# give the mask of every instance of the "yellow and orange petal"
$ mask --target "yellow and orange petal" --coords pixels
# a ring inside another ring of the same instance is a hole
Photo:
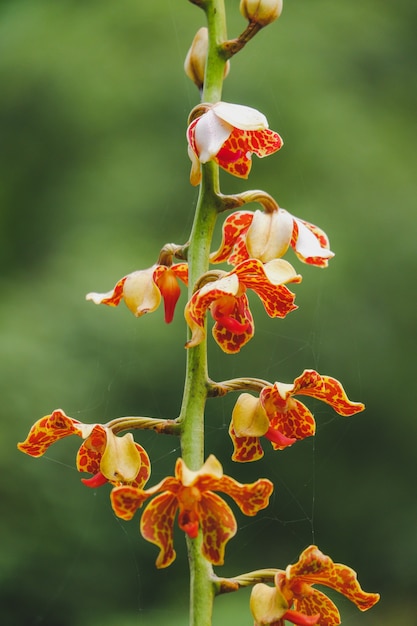
[[[268,416],[271,431],[277,431],[292,441],[273,441],[273,432],[269,432],[266,436],[271,440],[274,449],[283,449],[297,440],[301,440],[314,435],[316,427],[315,421],[313,416],[307,407],[296,399],[291,397],[287,400],[283,402],[281,398],[276,392],[275,385],[271,387],[265,387],[260,394],[262,405]]]
[[[237,533],[237,524],[234,516],[228,504],[220,497],[216,494],[208,491],[203,494],[198,509],[203,536],[202,551],[205,557],[214,565],[222,565],[224,561],[224,555],[226,543]]]
[[[317,584],[326,586],[342,594],[356,605],[362,611],[368,610],[378,602],[380,594],[364,592],[358,582],[356,572],[347,566],[335,563],[327,556],[322,553],[314,544],[305,549],[301,555],[298,562],[289,566],[286,571],[286,584],[298,599],[298,603],[305,601],[305,597],[312,593],[304,586]],[[324,601],[321,595],[316,595],[316,606]],[[340,623],[335,621],[323,622],[325,626]],[[327,610],[331,620],[331,608],[328,604]],[[321,593],[314,590],[315,595]],[[312,606],[311,611],[316,610]]]
[[[248,516],[253,516],[268,506],[270,497],[273,491],[273,483],[267,479],[263,478],[249,484],[242,484],[225,474],[219,482],[219,487],[213,487],[213,489],[219,490],[228,495],[233,499],[243,513]]]
[[[339,414],[345,416],[349,416],[357,413],[363,411],[365,407],[363,403],[350,401],[341,383],[337,380],[329,376],[319,374],[314,370],[304,370],[300,377],[294,379],[294,386],[291,395],[305,395],[313,397],[322,401],[330,405]]]
[[[260,261],[256,259],[249,259],[242,262],[234,268],[233,272],[238,276],[239,280],[245,287],[253,290],[261,300],[267,314],[271,317],[276,317],[283,318],[290,312],[298,308],[294,303],[295,295],[286,287],[284,283],[292,282],[297,283],[301,281],[301,276],[297,274],[294,269],[289,263],[282,259],[276,259],[264,264]]]
[[[100,472],[100,461],[107,442],[107,430],[101,425],[97,424],[94,427],[90,435],[79,448],[76,459],[76,464],[78,471],[93,474]]]
[[[176,555],[173,545],[173,526],[178,505],[177,498],[172,493],[164,492],[153,499],[147,506],[141,518],[140,527],[142,536],[148,541],[157,545],[160,549],[156,562],[156,568],[162,568],[168,567],[174,560]]]
[[[36,457],[42,456],[52,444],[61,439],[71,435],[76,435],[82,437],[87,437],[94,427],[94,424],[90,425],[84,424],[66,415],[61,409],[56,409],[52,414],[45,416],[36,422],[31,428],[25,441],[18,443],[17,447],[21,451],[31,456]]]
[[[100,425],[96,425],[90,435],[80,448],[77,455],[76,463],[78,471],[94,474],[91,479],[82,479],[82,483],[94,488],[107,481],[113,484],[127,483],[136,487],[141,487],[148,481],[151,471],[149,458],[145,450],[139,444],[134,441],[131,432],[121,436],[116,436],[111,430]]]
[[[223,475],[223,469],[221,464],[215,456],[213,454],[209,455],[204,463],[199,470],[190,470],[181,457],[177,459],[175,467],[175,476],[183,486],[192,486],[197,485],[201,489],[209,489],[212,479],[220,479]]]
[[[128,485],[124,485],[120,486],[117,486],[113,488],[110,494],[110,499],[113,510],[117,517],[126,520],[132,519],[137,510],[141,507],[143,503],[149,496],[146,491],[136,487]]]
[[[229,432],[234,448],[232,459],[239,462],[248,462],[260,459],[264,453],[260,443],[259,438],[267,433],[269,426],[269,419],[265,412],[259,399],[248,393],[241,393],[238,398],[233,409]]]
[[[332,600],[325,594],[315,589],[310,589],[309,592],[301,597],[294,597],[294,607],[296,611],[309,616],[319,614],[320,618],[319,622],[320,626],[339,626],[341,622],[340,614],[338,609]]]
[[[264,452],[260,443],[259,437],[249,436],[237,436],[231,423],[229,430],[229,434],[232,440],[234,451],[233,449],[232,460],[239,462],[250,462],[258,460],[264,456]]]

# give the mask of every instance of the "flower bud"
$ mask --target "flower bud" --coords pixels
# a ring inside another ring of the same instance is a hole
[[[256,23],[263,27],[275,21],[281,15],[283,2],[282,0],[241,0],[240,5],[240,12],[248,21]]]
[[[188,51],[186,57],[184,64],[184,69],[186,74],[197,86],[200,90],[202,88],[204,81],[205,66],[206,62],[208,47],[208,28],[203,27],[198,30]]]
[[[205,68],[208,50],[208,29],[205,27],[201,27],[197,32],[187,53],[184,65],[184,69],[186,74],[196,85],[201,91],[204,81]],[[227,61],[224,72],[224,77],[226,77],[230,68],[230,63]]]

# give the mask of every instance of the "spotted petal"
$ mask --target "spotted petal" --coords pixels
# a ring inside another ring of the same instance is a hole
[[[69,417],[60,409],[56,409],[52,414],[45,416],[36,422],[31,428],[25,441],[18,443],[17,447],[21,451],[31,456],[36,457],[42,456],[50,446],[55,442],[70,435],[77,435],[81,437],[87,437],[95,426],[93,425],[83,424],[77,420]]]
[[[160,552],[155,563],[157,568],[164,568],[170,565],[174,561],[176,554],[173,545],[173,526],[176,512],[178,507],[178,503],[175,495],[165,492],[155,497],[147,506],[141,518],[140,527],[141,532],[144,538],[160,548]]]
[[[128,485],[121,486],[118,486],[113,488],[110,494],[110,499],[113,510],[117,517],[126,520],[132,519],[137,510],[141,507],[143,503],[148,497],[148,493],[140,488]]]
[[[317,590],[313,589],[306,595],[301,598],[294,598],[294,606],[296,611],[307,616],[320,616],[318,623],[321,626],[337,626],[341,624],[340,614],[335,604],[323,593]]]
[[[140,458],[140,467],[137,475],[131,483],[131,485],[136,487],[140,489],[146,484],[149,479],[151,472],[151,466],[149,457],[143,447],[136,443],[136,447],[138,451]]]
[[[76,464],[78,471],[96,475],[100,470],[100,463],[106,444],[109,430],[98,424],[94,426],[94,427],[89,437],[82,444],[78,451],[76,459]]]
[[[222,240],[219,249],[211,254],[210,259],[211,263],[221,263],[227,261],[232,264],[236,264],[250,257],[247,253],[244,234],[245,235],[252,221],[254,213],[251,211],[236,211],[227,217],[223,224],[222,233]]]
[[[226,323],[226,318],[222,318],[212,312],[216,322],[212,330],[213,337],[225,353],[232,354],[239,352],[242,347],[253,337],[254,331],[254,324],[248,301],[246,294],[242,294],[239,298],[235,298],[233,302],[233,307],[230,311]]]
[[[331,377],[319,374],[313,370],[305,370],[300,377],[295,379],[292,395],[307,395],[318,399],[330,405],[339,414],[345,416],[349,416],[364,410],[365,407],[363,403],[350,401],[347,396],[342,384],[337,380]]]
[[[212,489],[218,491],[220,490],[230,496],[236,503],[244,514],[250,516],[254,516],[261,510],[268,506],[270,497],[273,491],[273,483],[267,479],[261,479],[249,484],[242,484],[225,474],[219,482],[218,486],[213,485]]]
[[[256,259],[249,259],[236,266],[234,270],[242,283],[248,288],[252,289],[260,298],[267,313],[270,317],[276,317],[283,318],[290,312],[298,308],[294,303],[295,295],[282,283],[287,282],[300,282],[301,278],[290,264],[282,259],[276,259],[265,264]]]
[[[220,497],[216,494],[211,492],[204,492],[199,505],[200,519],[203,536],[203,541],[202,550],[205,557],[214,565],[222,565],[224,561],[225,544],[236,534],[237,526],[235,518],[228,504]]]
[[[219,166],[233,175],[242,178],[248,178],[252,166],[251,155],[253,152],[259,157],[264,157],[274,153],[282,147],[283,143],[279,134],[269,129],[251,131],[234,128],[232,132],[224,142],[215,159]]]
[[[264,452],[260,443],[259,437],[249,436],[237,436],[231,423],[229,430],[229,434],[232,440],[234,450],[232,456],[232,460],[239,462],[249,462],[258,460],[264,456]]]
[[[186,306],[185,311],[185,316],[188,324],[192,332],[192,336],[185,346],[188,348],[197,345],[203,341],[205,334],[205,315],[207,310],[214,301],[225,296],[236,296],[239,290],[239,280],[237,276],[231,273],[215,281],[206,284],[193,294]]]
[[[293,438],[300,440],[315,434],[315,421],[313,416],[307,407],[296,399],[290,397],[284,401],[277,389],[277,383],[271,387],[265,387],[260,394],[260,398],[265,410],[268,415],[271,429],[278,431],[288,438]],[[274,449],[282,449],[282,446],[273,443]]]
[[[290,582],[295,579],[300,579],[310,585],[315,584],[325,585],[341,593],[355,604],[362,611],[369,609],[379,600],[379,594],[363,592],[357,580],[356,572],[349,567],[341,564],[336,564],[327,556],[322,553],[315,545],[307,547],[300,556],[299,560],[296,564],[290,565],[287,569],[287,578]]]

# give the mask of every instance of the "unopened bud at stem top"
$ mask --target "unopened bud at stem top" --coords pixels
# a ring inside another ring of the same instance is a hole
[[[251,22],[255,22],[261,26],[265,26],[276,20],[280,15],[282,11],[283,1],[281,0],[241,0],[240,5],[240,11],[243,16]]]

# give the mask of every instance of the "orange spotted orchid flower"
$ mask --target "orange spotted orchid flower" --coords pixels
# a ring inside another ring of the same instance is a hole
[[[304,438],[314,435],[316,426],[314,418],[309,409],[293,396],[304,395],[318,399],[330,405],[340,415],[349,416],[364,410],[364,405],[359,402],[353,402],[349,400],[340,382],[333,378],[320,374],[313,370],[306,370],[291,384],[276,382],[271,386],[264,386],[258,398],[246,393],[240,395],[233,410],[229,432],[233,442],[234,448],[232,459],[239,462],[248,462],[260,459],[264,453],[258,438],[264,436],[271,441],[273,449],[281,450]]]
[[[219,250],[211,254],[210,261],[214,263],[226,262],[235,265],[249,258],[256,258],[265,263],[273,259],[283,257],[290,245],[299,259],[306,263],[321,267],[327,267],[329,259],[333,257],[334,253],[330,251],[328,238],[324,232],[316,226],[293,216],[284,209],[280,208],[271,212],[257,211],[237,211],[228,216],[223,225],[223,233],[222,240]]]
[[[297,308],[294,304],[295,295],[283,284],[290,282],[300,282],[301,278],[289,263],[281,259],[277,259],[265,264],[255,259],[249,259],[239,264],[230,272],[226,273],[217,280],[205,284],[195,292],[187,304],[185,310],[185,316],[192,333],[191,339],[186,344],[187,348],[197,346],[205,337],[205,313],[209,309],[215,322],[213,329],[213,335],[216,341],[225,353],[237,353],[252,337],[254,333],[254,325],[252,316],[249,308],[246,290],[251,289],[259,296],[267,313],[271,317],[283,318],[290,312]]]
[[[147,453],[138,443],[134,442],[132,434],[128,433],[122,436],[116,436],[111,429],[99,424],[85,424],[68,416],[61,410],[57,409],[53,413],[42,418],[33,425],[25,441],[18,444],[19,450],[33,457],[41,457],[53,443],[70,435],[76,435],[81,437],[85,440],[77,453],[76,464],[78,471],[93,474],[91,478],[81,480],[85,485],[95,488],[109,482],[115,486],[125,482],[141,489],[147,481],[150,475],[150,463]]]
[[[269,155],[280,149],[283,143],[279,134],[269,129],[266,117],[255,109],[246,106],[222,102],[218,102],[213,105],[204,105],[205,112],[190,123],[187,130],[188,150],[192,165],[190,180],[193,185],[198,185],[201,180],[200,164],[213,160],[222,168],[236,177],[247,178],[251,168],[251,153],[256,154],[259,158]]]
[[[178,511],[178,526],[192,539],[196,538],[201,527],[202,534],[202,553],[212,563],[218,565],[223,563],[226,543],[234,536],[237,530],[236,520],[228,504],[214,492],[219,491],[225,493],[231,497],[245,515],[252,516],[267,506],[273,489],[272,483],[266,479],[260,479],[251,484],[241,484],[230,477],[223,474],[222,466],[214,456],[210,455],[199,471],[190,471],[181,458],[177,459],[174,477],[167,477],[154,487],[146,490],[139,489],[132,486],[118,486],[111,491],[111,502],[115,515],[129,521],[146,499],[157,494],[146,507],[141,517],[140,530],[145,539],[159,547],[160,551],[156,563],[157,568],[165,568],[173,562],[176,556],[173,544],[173,523]]]
[[[179,279],[186,284],[188,280],[188,267],[186,263],[180,263],[169,266],[156,264],[147,269],[133,272],[120,279],[112,290],[106,293],[90,292],[85,298],[92,301],[96,304],[105,304],[111,306],[118,306],[122,299],[135,316],[140,317],[146,313],[155,311],[159,307],[162,297],[164,301],[165,322],[170,323],[173,319],[176,304],[180,295]]]
[[[250,602],[251,611],[255,621],[255,626],[284,626],[285,620],[300,626],[308,626],[316,624],[320,626],[337,626],[341,623],[339,611],[333,602],[328,596],[314,588],[315,584],[326,586],[342,594],[356,605],[361,611],[365,611],[373,607],[379,600],[379,594],[364,592],[358,582],[356,572],[347,566],[335,563],[327,556],[322,553],[316,546],[312,545],[303,551],[297,563],[288,566],[285,571],[278,570],[275,576],[275,587],[271,587],[263,583],[256,584],[252,590]]]

